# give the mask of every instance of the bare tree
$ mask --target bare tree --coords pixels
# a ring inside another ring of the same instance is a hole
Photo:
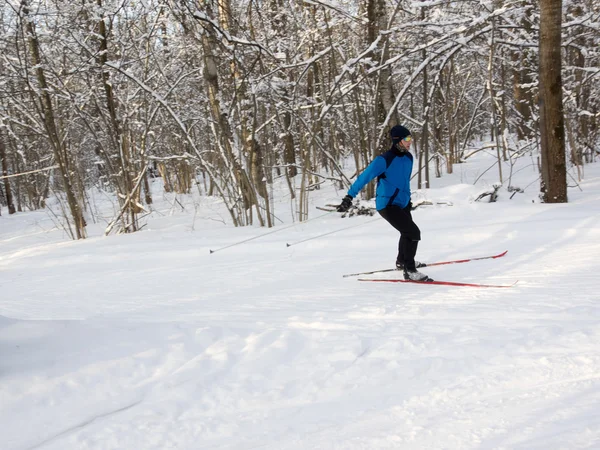
[[[332,2],[249,1],[147,0],[140,2],[101,0],[27,2],[19,0],[0,4],[0,121],[5,145],[2,171],[22,176],[9,178],[14,209],[42,207],[49,192],[63,198],[70,225],[82,222],[88,189],[93,185],[115,199],[123,230],[136,231],[144,201],[150,204],[148,173],[164,178],[161,187],[175,195],[188,195],[196,185],[200,194],[220,197],[234,225],[273,224],[272,198],[277,180],[288,183],[291,213],[302,220],[308,216],[310,191],[331,180],[342,189],[353,175],[344,168],[351,159],[359,171],[387,144],[387,129],[399,121],[415,131],[419,153],[419,187],[428,188],[430,170],[440,177],[444,161],[448,172],[478,152],[495,148],[499,165],[528,153],[538,156],[541,136],[544,149],[543,188],[554,185],[556,171],[547,149],[559,142],[553,102],[563,85],[565,128],[571,158],[555,157],[556,164],[576,165],[582,178],[584,164],[594,159],[600,138],[600,31],[597,25],[598,7],[588,0],[570,0],[561,22],[548,22],[545,14],[539,43],[540,4],[525,1],[451,2],[386,2],[381,0]],[[542,50],[540,72],[536,72],[537,49],[548,48],[547,25],[562,29],[563,60],[555,42],[550,63]],[[560,61],[564,67],[558,84],[542,74],[558,75]]]
[[[75,230],[75,235],[77,239],[85,238],[86,234],[85,228],[86,224],[81,206],[78,201],[74,188],[74,172],[73,161],[67,145],[67,139],[61,132],[54,112],[55,108],[51,94],[52,90],[47,81],[41,54],[40,43],[36,33],[35,22],[30,14],[28,0],[23,0],[21,6],[21,20],[24,34],[28,43],[32,65],[31,69],[35,71],[36,86],[31,85],[30,92],[38,109],[37,112],[43,121],[59,170]]]

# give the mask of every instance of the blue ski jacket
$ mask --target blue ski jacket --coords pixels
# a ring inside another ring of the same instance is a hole
[[[406,207],[410,201],[410,178],[412,173],[413,163],[413,157],[411,153],[406,151],[401,151],[396,148],[395,147],[375,158],[357,178],[348,191],[348,195],[355,198],[365,185],[378,176],[376,192],[376,208],[378,211],[392,205],[398,206],[402,208]]]

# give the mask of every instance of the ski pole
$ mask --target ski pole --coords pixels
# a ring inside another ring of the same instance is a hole
[[[287,226],[256,236],[225,246],[215,250],[209,250],[210,254],[238,245],[260,238],[298,225],[298,223],[294,223]],[[331,211],[300,223],[306,223],[326,216],[337,211]]]
[[[354,228],[371,223],[377,220],[379,220],[379,216],[378,218],[362,223],[363,224],[354,225],[336,230],[316,236],[292,243],[286,243],[287,248],[288,247],[305,242],[323,237],[329,235],[342,231],[352,228]]]

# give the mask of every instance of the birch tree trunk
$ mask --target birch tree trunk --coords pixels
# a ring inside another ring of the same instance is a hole
[[[542,182],[541,189],[545,203],[567,203],[566,161],[565,156],[565,142],[561,71],[562,67],[561,54],[561,28],[562,0],[541,0],[540,33],[539,45],[540,61],[539,71],[540,91],[540,118]]]

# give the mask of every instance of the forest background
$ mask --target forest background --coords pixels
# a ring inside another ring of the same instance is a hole
[[[544,141],[549,135],[541,125],[540,98],[544,68],[558,73],[558,88],[552,92],[561,100],[559,144],[561,164],[576,168],[581,179],[585,165],[598,157],[600,140],[600,5],[592,0],[494,1],[295,1],[83,0],[77,3],[60,0],[4,0],[0,13],[0,203],[11,212],[44,208],[51,195],[59,199],[61,224],[73,239],[86,237],[86,223],[96,220],[86,191],[93,186],[118,198],[118,208],[104,233],[137,231],[152,202],[150,179],[161,177],[166,192],[191,193],[221,197],[235,226],[255,224],[274,226],[273,183],[278,178],[286,179],[296,220],[306,220],[310,192],[331,181],[344,190],[353,178],[341,169],[349,159],[358,172],[389,145],[388,129],[399,122],[412,130],[415,140],[417,187],[428,188],[432,177],[440,177],[481,150],[496,152],[497,162],[493,167],[504,190],[520,189],[511,185],[511,173],[503,173],[501,161],[510,163],[523,156],[532,157],[544,178]],[[544,26],[557,28],[560,45],[542,39]],[[540,66],[545,41],[558,57]],[[366,192],[367,199],[373,195],[372,184]],[[559,12],[553,18],[543,10]]]

